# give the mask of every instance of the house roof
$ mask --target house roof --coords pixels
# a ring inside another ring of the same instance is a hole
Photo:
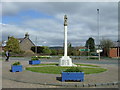
[[[17,38],[20,42],[21,43],[24,38]]]
[[[33,45],[35,46],[35,44],[28,38]]]
[[[25,39],[27,38],[35,47],[35,44],[29,39],[30,38],[25,36],[24,38],[15,38],[20,41],[18,42],[20,43]],[[3,41],[2,44],[2,46],[6,46],[6,42],[8,41]],[[26,35],[26,34],[25,33],[25,35]]]
[[[18,42],[20,43],[27,37],[23,38],[16,38],[21,41]],[[35,46],[35,45],[28,37],[27,39]]]

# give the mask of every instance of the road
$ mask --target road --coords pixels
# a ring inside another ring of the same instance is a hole
[[[109,59],[101,59],[100,61],[98,60],[93,60],[79,59],[74,59],[72,60],[74,64],[75,63],[86,63],[99,64],[116,64],[117,65],[118,64],[118,60],[112,59],[113,58]],[[32,59],[29,57],[10,57],[10,60],[16,60],[20,61],[18,60],[23,61],[28,61]],[[41,59],[41,62],[44,62],[42,63],[47,62],[51,62],[58,63],[59,61],[59,59]],[[3,57],[3,60],[5,60],[5,57]]]

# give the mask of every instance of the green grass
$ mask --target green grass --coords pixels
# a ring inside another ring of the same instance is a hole
[[[100,67],[100,66],[87,64],[77,64],[75,65],[85,66],[96,67]]]
[[[84,67],[83,70],[85,74],[89,74],[100,73],[106,71],[107,71],[107,69],[101,68],[90,68]]]
[[[52,74],[61,74],[61,72],[71,67],[67,67],[53,66],[47,66],[45,67],[28,67],[25,69],[33,72],[45,73]],[[80,67],[78,68],[82,68],[83,72],[86,74],[100,73],[105,71],[108,69],[100,68],[90,68],[84,67]]]
[[[59,65],[56,63],[50,63],[46,64],[42,64],[32,65],[33,66],[38,66],[49,65]]]
[[[95,67],[99,67],[101,66],[87,64],[75,64],[77,65],[84,66]],[[51,63],[47,64],[43,64],[33,65],[31,66],[36,66],[49,65],[59,65],[56,63]]]

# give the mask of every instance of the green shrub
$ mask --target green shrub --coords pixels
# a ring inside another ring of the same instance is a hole
[[[30,59],[33,60],[39,60],[38,56],[34,56]]]
[[[72,67],[67,69],[63,72],[82,72],[83,71],[82,68],[78,67],[80,68],[76,67]]]
[[[13,63],[13,65],[21,65],[21,63],[20,62],[17,62]]]
[[[49,56],[38,56],[38,58],[45,58],[49,59],[51,57]]]

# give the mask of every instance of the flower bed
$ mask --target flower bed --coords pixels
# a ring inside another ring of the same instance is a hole
[[[84,82],[84,72],[62,72],[62,82],[66,80],[69,80],[78,81],[78,80],[82,82],[83,80]]]
[[[29,64],[34,65],[42,63],[39,61],[41,60],[31,60],[30,62],[29,60]]]
[[[78,81],[78,80],[82,82],[83,80],[84,82],[84,72],[82,72],[82,69],[77,67],[71,67],[73,68],[66,69],[66,70],[62,72],[62,82],[68,80]]]
[[[41,62],[37,56],[33,57],[32,58],[29,62],[29,64],[33,65],[38,64],[42,63]]]
[[[21,62],[16,62],[12,65],[11,66],[11,71],[14,72],[22,72],[22,68],[23,66],[19,63]]]

